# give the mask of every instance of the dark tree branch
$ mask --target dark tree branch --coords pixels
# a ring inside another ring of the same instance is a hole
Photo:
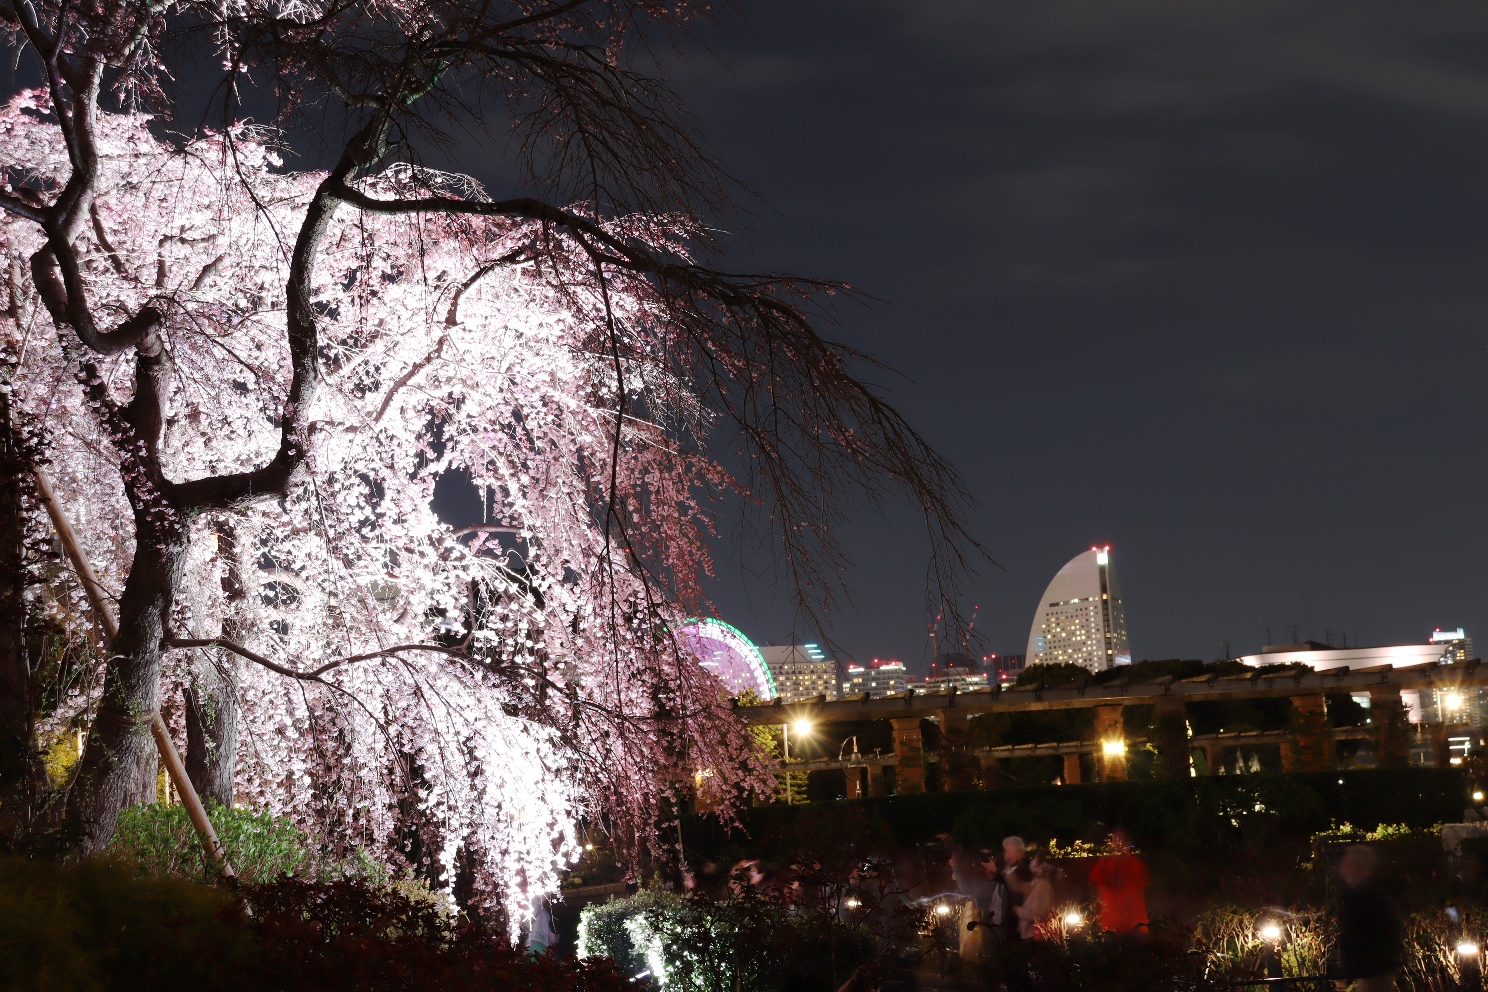
[[[278,674],[299,680],[323,682],[324,675],[339,668],[358,663],[392,657],[403,653],[420,652],[436,653],[463,659],[471,657],[467,649],[427,644],[412,644],[398,645],[375,652],[356,655],[329,662],[309,671],[301,671],[280,664],[243,646],[222,638],[198,639],[168,638],[162,643],[166,648],[183,649],[215,647],[228,651]]]

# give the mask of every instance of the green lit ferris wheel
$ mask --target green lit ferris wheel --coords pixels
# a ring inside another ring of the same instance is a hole
[[[720,620],[709,618],[694,618],[685,622],[677,632],[678,643],[696,658],[700,666],[722,681],[732,696],[748,689],[762,700],[773,700],[777,694],[772,676],[759,649],[738,629]]]

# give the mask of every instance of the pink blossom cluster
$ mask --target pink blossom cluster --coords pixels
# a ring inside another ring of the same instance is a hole
[[[312,304],[320,324],[318,388],[306,421],[305,457],[286,494],[185,517],[151,489],[112,415],[137,389],[135,354],[86,354],[68,328],[55,327],[31,283],[28,262],[45,238],[37,224],[0,212],[0,251],[14,305],[0,323],[5,348],[19,356],[12,385],[19,415],[44,436],[53,484],[102,582],[117,595],[132,567],[136,522],[190,533],[169,639],[207,641],[235,630],[243,647],[283,672],[213,646],[169,652],[161,703],[182,736],[180,693],[213,667],[237,666],[241,715],[237,800],[283,813],[327,845],[398,862],[397,835],[412,816],[447,881],[462,846],[478,863],[479,889],[517,925],[578,852],[578,823],[601,822],[625,845],[644,844],[671,798],[703,768],[723,797],[766,785],[766,775],[714,678],[673,645],[668,626],[706,609],[700,582],[709,570],[709,504],[734,483],[706,452],[710,416],[670,357],[681,349],[648,280],[620,272],[599,283],[589,256],[558,244],[539,221],[432,213],[377,214],[339,206],[315,259]],[[286,280],[296,236],[322,174],[287,170],[272,133],[249,127],[172,142],[148,116],[100,113],[95,132],[100,161],[92,224],[76,240],[89,297],[101,313],[160,309],[164,408],[158,455],[171,483],[247,472],[276,457],[292,368],[285,336]],[[69,176],[69,157],[42,92],[19,95],[0,110],[0,169],[6,186],[54,194]],[[470,201],[484,196],[475,181],[401,166],[357,182],[356,190],[378,199],[431,192]],[[459,532],[437,516],[432,501],[441,478],[467,480],[484,504],[485,525]],[[661,218],[632,216],[609,227],[683,247],[688,236]],[[223,525],[233,528],[246,596],[224,592],[226,561],[216,536]],[[89,685],[52,718],[59,727],[90,707],[100,687]]]

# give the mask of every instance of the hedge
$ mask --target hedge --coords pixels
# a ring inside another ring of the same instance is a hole
[[[580,962],[551,955],[533,955],[508,943],[505,934],[468,921],[452,921],[433,907],[393,889],[346,881],[319,883],[292,879],[240,889],[254,916],[248,917],[232,892],[169,877],[139,875],[132,864],[88,860],[74,865],[0,858],[0,988],[66,992],[209,989],[213,992],[402,992],[409,989],[438,989],[442,992],[620,992],[639,988],[604,959]]]
[[[812,810],[850,807],[886,824],[897,844],[910,847],[950,831],[961,843],[986,844],[1012,833],[1067,842],[1089,837],[1102,827],[1124,826],[1143,844],[1195,850],[1242,843],[1257,833],[1305,837],[1345,821],[1368,831],[1383,823],[1423,827],[1460,820],[1469,795],[1466,779],[1460,769],[1408,768],[1276,775],[1208,776],[1178,782],[1136,781],[878,797],[796,806],[760,806],[742,811],[739,825],[731,830],[708,818],[693,817],[684,826],[690,849],[700,856],[790,833],[796,822]]]

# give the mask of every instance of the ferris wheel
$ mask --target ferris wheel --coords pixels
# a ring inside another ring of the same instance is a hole
[[[749,689],[763,701],[774,699],[777,694],[772,676],[758,648],[738,629],[720,620],[709,618],[694,618],[685,622],[677,632],[679,644],[694,655],[701,666],[722,681],[732,696]]]

